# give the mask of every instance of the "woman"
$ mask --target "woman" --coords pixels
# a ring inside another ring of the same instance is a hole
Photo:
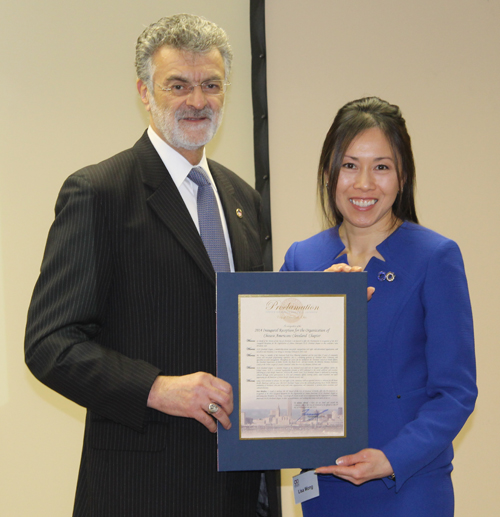
[[[361,516],[444,517],[453,515],[454,501],[451,478],[453,451],[452,442],[472,411],[477,397],[472,317],[461,252],[455,243],[418,224],[414,201],[415,170],[410,138],[399,108],[373,96],[348,103],[338,113],[326,137],[319,165],[318,186],[324,212],[333,227],[304,241],[293,244],[287,253],[282,271],[368,271],[368,285],[377,287],[368,307],[369,448],[338,459],[335,465],[318,468],[320,496],[303,503],[304,516]]]

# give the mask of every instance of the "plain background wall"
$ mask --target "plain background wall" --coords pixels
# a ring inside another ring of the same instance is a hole
[[[479,396],[476,410],[455,442],[456,453],[454,479],[456,491],[456,516],[498,516],[499,501],[496,472],[500,459],[497,432],[500,427],[498,365],[500,361],[498,342],[498,295],[500,288],[498,265],[500,250],[498,203],[500,180],[498,169],[500,59],[500,2],[496,0],[422,0],[411,2],[392,0],[319,0],[308,2],[297,0],[267,1],[268,84],[271,163],[271,188],[275,269],[280,267],[285,251],[293,241],[305,238],[323,229],[316,207],[315,186],[317,165],[323,140],[337,110],[347,102],[365,96],[376,95],[401,106],[412,138],[417,167],[418,209],[421,223],[457,241],[464,255],[475,319]],[[288,478],[285,489],[286,517],[301,514],[291,501],[291,482]]]
[[[147,126],[147,119],[135,87],[135,41],[144,28],[161,17],[179,12],[190,12],[202,15],[223,27],[228,33],[235,56],[230,88],[226,98],[225,121],[208,151],[209,156],[231,168],[253,184],[253,138],[250,67],[249,1],[170,0],[166,2],[147,0],[49,0],[45,2],[19,0],[15,2],[2,1],[0,53],[3,73],[1,88],[0,259],[0,516],[5,517],[67,517],[71,514],[81,449],[85,411],[39,383],[24,366],[23,337],[27,308],[37,276],[57,194],[65,178],[81,167],[104,159],[134,144]]]
[[[498,512],[496,473],[500,458],[496,437],[500,422],[496,403],[499,393],[496,312],[500,284],[496,261],[500,251],[496,206],[500,184],[495,153],[498,146],[499,90],[500,0],[422,0],[418,2],[321,0],[305,3],[297,0],[267,0],[267,28],[274,251],[276,269],[289,245],[322,229],[315,201],[315,172],[323,139],[337,109],[351,99],[376,94],[402,107],[413,141],[417,164],[419,213],[422,223],[458,241],[465,257],[475,318],[480,396],[476,412],[456,441],[455,481],[458,517],[468,515],[493,516]],[[229,0],[171,0],[167,4],[149,0],[131,1],[19,0],[15,3],[2,2],[0,54],[3,66],[0,153],[0,515],[10,516],[67,517],[71,511],[82,440],[84,411],[38,383],[25,368],[22,347],[26,311],[37,275],[58,189],[67,175],[85,165],[99,161],[133,144],[147,124],[136,90],[133,64],[135,40],[144,27],[164,15],[180,12],[200,13],[227,29],[236,55],[224,124],[208,152],[212,156],[253,182],[253,171],[248,2]],[[284,487],[285,517],[300,516],[300,509],[291,503],[291,486],[289,478]]]

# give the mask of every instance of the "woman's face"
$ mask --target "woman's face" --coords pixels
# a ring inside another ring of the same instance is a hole
[[[384,231],[392,227],[392,206],[396,198],[399,188],[399,184],[395,161],[391,146],[384,134],[379,128],[371,128],[362,132],[352,141],[345,154],[339,173],[336,191],[336,204],[344,219],[344,225],[353,227]]]

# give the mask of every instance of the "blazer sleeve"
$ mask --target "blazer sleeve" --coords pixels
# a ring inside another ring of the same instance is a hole
[[[427,367],[427,382],[425,388],[415,393],[415,418],[404,426],[397,436],[382,448],[396,473],[396,490],[400,489],[407,479],[431,464],[435,460],[439,464],[439,456],[449,449],[448,463],[452,455],[451,443],[463,426],[474,408],[477,392],[472,315],[462,257],[458,246],[452,241],[447,240],[436,248],[428,264],[421,292],[421,298],[424,309],[424,327],[426,336],[425,351]]]
[[[69,399],[105,417],[137,430],[143,429],[147,408],[147,399],[152,384],[160,371],[152,365],[140,360],[134,360],[100,344],[99,339],[106,319],[106,304],[113,282],[113,265],[107,216],[104,206],[84,173],[80,172],[68,178],[62,188],[56,204],[56,217],[50,230],[40,274],[34,290],[28,314],[25,343],[25,357],[28,367],[40,381]]]
[[[288,271],[294,271],[298,270],[295,267],[294,261],[295,249],[297,245],[295,241],[291,246],[286,252],[284,262],[281,266],[280,271],[290,272]]]

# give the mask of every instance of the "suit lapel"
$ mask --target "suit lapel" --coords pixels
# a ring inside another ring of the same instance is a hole
[[[201,270],[215,286],[215,272],[197,229],[176,186],[161,159],[151,143],[146,132],[142,137],[134,147],[139,156],[139,162],[144,183],[149,187],[151,193],[147,199],[147,203],[191,256]]]
[[[219,196],[221,200],[230,237],[233,256],[236,271],[244,271],[248,270],[249,264],[248,245],[246,237],[244,218],[237,217],[237,210],[242,208],[235,196],[234,188],[216,162],[208,160],[211,173],[216,184]]]

